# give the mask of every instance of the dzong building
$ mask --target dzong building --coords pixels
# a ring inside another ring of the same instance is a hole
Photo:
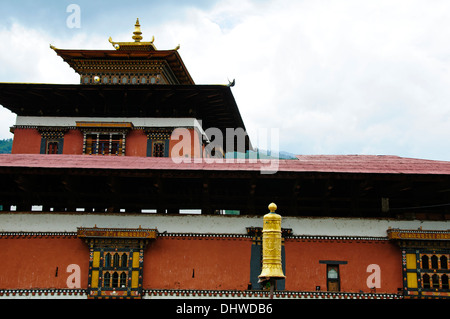
[[[153,40],[145,43],[137,20],[131,42],[111,42],[111,50],[86,50],[50,48],[80,76],[80,84],[48,84],[0,83],[0,104],[17,115],[16,122],[10,129],[14,136],[12,154],[0,155],[0,298],[186,298],[197,297],[220,298],[268,298],[269,290],[259,278],[262,268],[263,217],[273,201],[281,217],[281,263],[285,278],[276,281],[273,298],[310,299],[373,299],[450,298],[450,162],[376,155],[298,155],[291,159],[265,158],[265,162],[255,153],[232,92],[232,85],[202,85],[194,82],[177,49],[157,50]],[[238,143],[218,143],[217,135],[227,136],[227,131],[236,133]],[[249,155],[235,160],[226,158],[228,153]],[[263,168],[276,163],[276,169],[268,174]]]

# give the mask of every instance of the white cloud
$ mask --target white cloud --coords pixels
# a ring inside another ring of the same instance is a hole
[[[89,47],[94,48],[99,46],[99,40],[96,36],[91,36],[81,33],[70,39],[62,39],[52,38],[51,34],[25,27],[16,22],[9,27],[0,27],[0,41],[5,49],[0,51],[0,82],[35,83],[45,83],[74,84],[79,83],[79,75],[74,72],[54,51],[50,49],[50,43],[61,48],[79,48],[81,44],[85,48]],[[6,108],[0,107],[0,139],[13,138],[9,128],[15,124],[16,116]],[[107,42],[104,38],[102,42]]]
[[[277,127],[281,129],[281,148],[298,153],[372,153],[444,159],[450,159],[450,126],[448,85],[450,81],[449,65],[450,47],[447,40],[450,34],[450,23],[445,15],[450,7],[446,2],[402,1],[289,1],[265,2],[265,6],[258,7],[256,2],[246,1],[243,6],[233,2],[222,2],[210,12],[192,11],[189,21],[183,21],[176,25],[171,24],[172,33],[183,38],[182,43],[188,43],[181,52],[189,67],[201,82],[226,83],[226,77],[236,77],[237,85],[233,90],[247,127]],[[233,17],[232,24],[225,23],[227,17]]]
[[[232,89],[248,130],[266,127],[280,128],[280,145],[283,150],[304,154],[385,154],[450,160],[450,96],[448,88],[450,83],[450,24],[447,14],[450,10],[450,1],[397,0],[391,1],[322,0],[309,1],[279,0],[275,1],[223,0],[210,9],[188,8],[177,19],[150,26],[145,23],[151,20],[151,13],[143,11],[140,17],[145,40],[155,34],[157,49],[170,49],[181,43],[180,54],[197,84],[226,84],[228,79],[236,78],[236,86]],[[0,70],[0,81],[12,81],[10,72],[17,72],[26,81],[77,82],[77,75],[47,48],[51,35],[31,30],[12,30],[0,30],[0,40],[13,48],[7,55],[0,53],[0,64],[9,63],[8,72]],[[129,30],[112,31],[100,39],[85,30],[76,37],[52,42],[58,47],[85,48],[109,47],[106,39],[111,35],[119,41],[129,38]],[[19,34],[30,41],[27,54],[21,53],[19,42],[13,39]]]

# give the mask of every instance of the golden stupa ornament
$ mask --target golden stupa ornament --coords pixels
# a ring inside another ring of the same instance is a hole
[[[135,27],[132,38],[135,42],[114,42],[110,36],[109,41],[113,46],[116,50],[129,50],[148,51],[152,51],[157,50],[153,43],[155,39],[153,35],[151,42],[140,42],[143,38],[139,18],[137,18],[135,25]]]
[[[259,274],[260,281],[270,280],[285,279],[285,276],[282,269],[281,248],[282,244],[281,227],[281,216],[275,212],[277,208],[276,203],[272,203],[268,206],[270,213],[266,214],[263,219],[263,240],[262,238],[263,245],[262,250],[263,254],[262,269],[260,276]]]
[[[139,18],[137,18],[135,26],[135,31],[133,33],[132,39],[136,40],[135,41],[135,42],[139,42],[143,39],[141,30],[139,20]]]

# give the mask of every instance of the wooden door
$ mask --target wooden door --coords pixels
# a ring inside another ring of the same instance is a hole
[[[340,285],[339,270],[339,266],[337,265],[327,265],[327,290],[337,292],[335,291],[340,291]]]

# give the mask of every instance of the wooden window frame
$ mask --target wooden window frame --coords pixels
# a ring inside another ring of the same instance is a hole
[[[47,139],[46,142],[46,154],[59,154],[59,141],[54,139]],[[57,147],[55,149],[51,149],[51,146],[54,145]]]
[[[126,133],[122,132],[100,131],[85,131],[83,134],[83,154],[88,155],[115,156],[125,156],[126,137]]]
[[[417,248],[412,248],[402,249],[403,261],[404,266],[403,270],[404,286],[403,284],[404,295],[413,298],[443,298],[450,299],[450,290],[448,284],[448,279],[450,275],[449,263],[450,249],[433,249],[422,247]]]
[[[90,269],[88,284],[89,298],[139,298],[142,293],[142,284],[143,250],[140,248],[131,248],[125,247],[121,248],[107,247],[99,247],[97,248],[91,247]]]

